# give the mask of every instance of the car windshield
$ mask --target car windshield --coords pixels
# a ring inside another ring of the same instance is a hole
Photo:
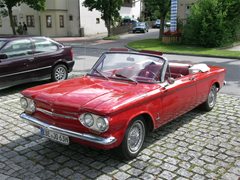
[[[137,23],[136,26],[145,26],[145,23]]]
[[[163,65],[165,60],[160,57],[142,54],[133,53],[113,52],[107,52],[109,53],[104,53],[93,67],[89,75],[99,76],[106,79],[107,80],[111,79],[120,80],[126,80],[131,81],[136,83],[140,82],[149,83],[155,83],[159,81]]]

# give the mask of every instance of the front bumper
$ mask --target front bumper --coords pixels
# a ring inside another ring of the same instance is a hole
[[[95,136],[90,134],[81,133],[65,129],[61,128],[42,122],[39,120],[25,113],[23,113],[19,116],[30,124],[38,127],[42,127],[58,133],[71,137],[83,140],[90,142],[91,142],[102,145],[110,145],[117,141],[115,137],[102,138],[104,137]]]

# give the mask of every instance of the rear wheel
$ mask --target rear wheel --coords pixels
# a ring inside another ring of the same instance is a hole
[[[62,64],[59,64],[55,66],[52,71],[52,76],[51,74],[52,78],[52,81],[59,81],[67,79],[68,75],[67,67],[66,66]]]
[[[209,93],[208,96],[207,100],[201,105],[202,109],[206,111],[211,111],[214,107],[216,105],[217,93],[217,89],[216,85],[213,85],[211,88]]]
[[[146,128],[143,117],[138,116],[140,117],[135,118],[130,124],[129,127],[128,127],[121,145],[118,148],[119,155],[126,159],[131,159],[136,157],[141,150],[142,148],[146,133]]]

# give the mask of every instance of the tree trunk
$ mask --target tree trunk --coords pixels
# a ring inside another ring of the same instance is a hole
[[[10,23],[12,30],[13,34],[16,35],[15,25],[13,19],[12,8],[10,7],[8,7],[8,11],[10,22]]]
[[[109,30],[108,37],[112,36],[111,25],[111,18],[109,16]]]
[[[108,37],[112,36],[111,35],[111,26],[109,24],[107,28],[108,33]]]
[[[112,16],[111,8],[111,4],[112,0],[109,0],[108,8],[108,12],[106,13],[107,15],[107,22],[108,26],[107,24],[108,33],[108,37],[110,37],[112,35],[111,28],[112,23],[111,20],[111,14]]]
[[[107,20],[103,20],[105,21],[105,25],[107,29],[108,33],[108,35],[106,36],[110,37],[111,35],[111,25],[109,21],[109,19],[105,19]]]
[[[159,40],[162,41],[162,38],[164,34],[165,18],[166,17],[161,17],[161,20],[159,32]]]

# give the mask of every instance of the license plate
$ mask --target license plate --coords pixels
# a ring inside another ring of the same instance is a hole
[[[55,132],[44,128],[40,128],[40,134],[45,137],[49,138],[49,139],[60,143],[65,145],[69,145],[69,137],[65,135],[58,133]]]

